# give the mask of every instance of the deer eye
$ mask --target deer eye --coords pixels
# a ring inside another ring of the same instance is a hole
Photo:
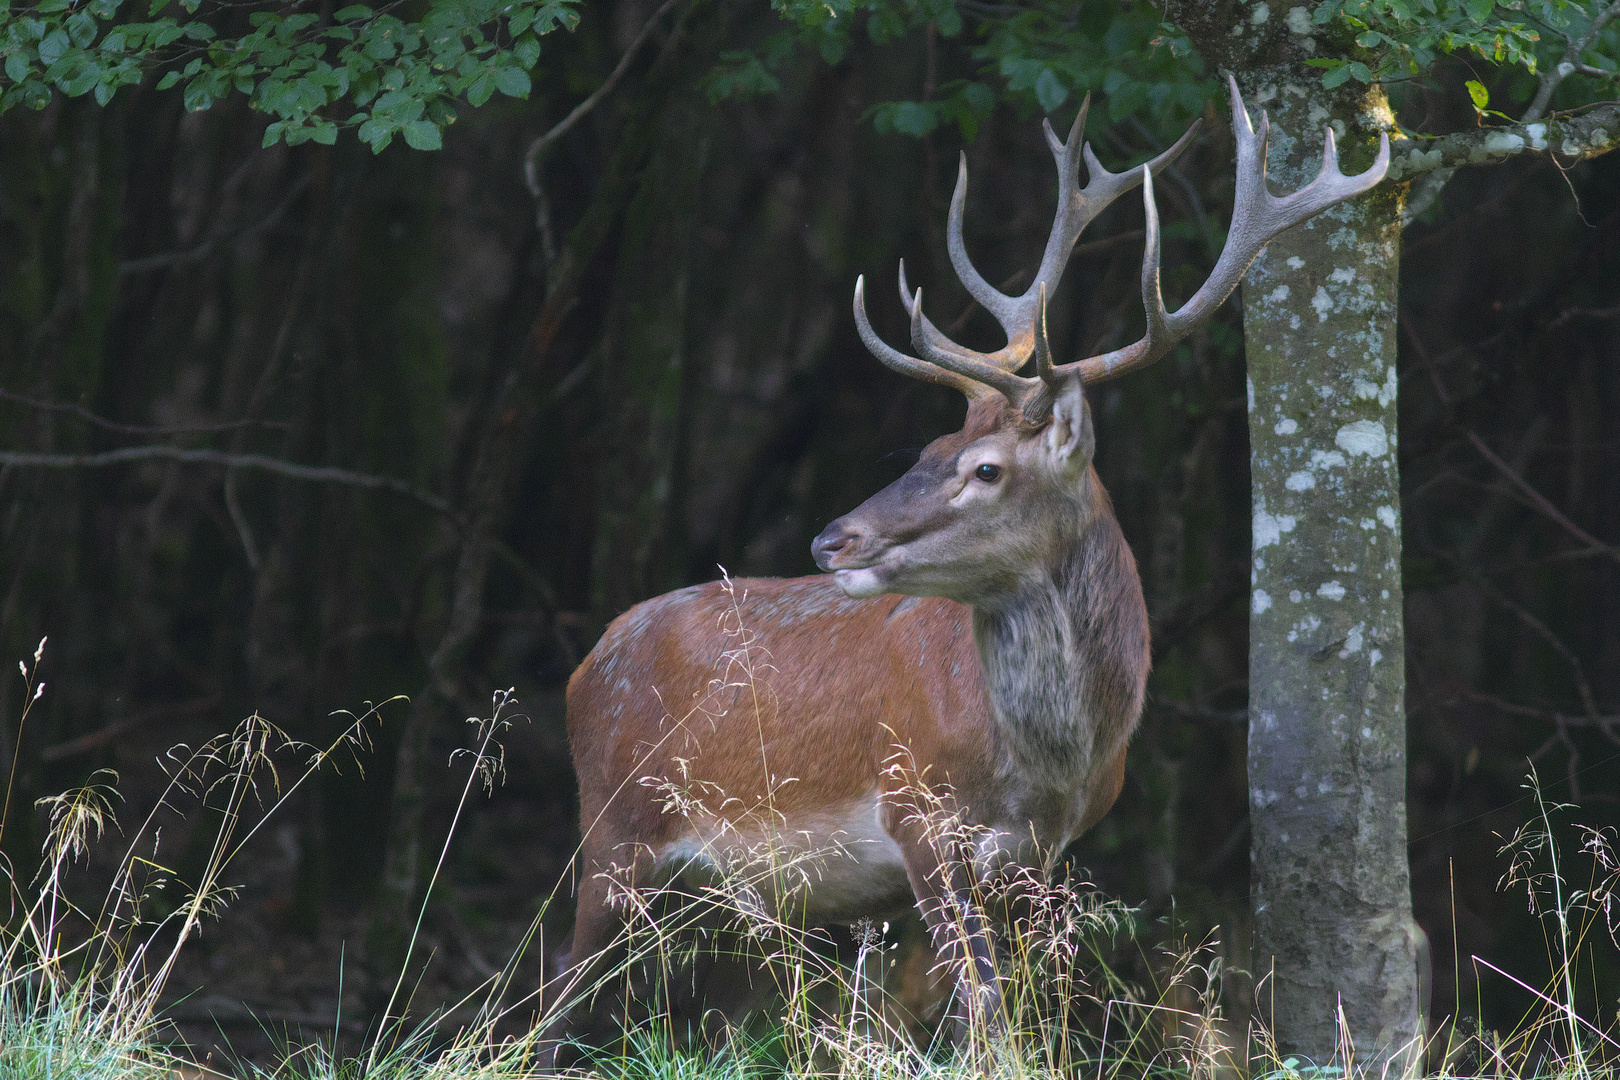
[[[977,467],[974,474],[977,479],[987,483],[994,483],[1001,475],[1001,467],[995,464],[985,463]]]

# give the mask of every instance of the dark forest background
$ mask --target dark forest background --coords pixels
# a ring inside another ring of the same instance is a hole
[[[130,817],[156,794],[160,749],[222,730],[255,711],[309,742],[329,742],[346,721],[332,712],[395,696],[360,763],[322,773],[268,838],[226,927],[204,938],[192,979],[299,1017],[335,993],[336,947],[393,956],[385,932],[437,853],[462,779],[444,764],[497,689],[515,686],[528,720],[508,733],[508,782],[472,810],[426,924],[449,964],[497,965],[562,873],[576,837],[560,692],[607,620],[642,598],[719,575],[811,574],[810,537],[906,466],[905,453],[960,423],[960,399],[886,371],[860,347],[849,311],[854,278],[867,273],[873,320],[892,342],[906,339],[890,276],[902,256],[942,326],[981,348],[1000,344],[951,274],[942,235],[960,134],[882,135],[862,115],[877,102],[919,97],[972,68],[928,33],[854,48],[834,66],[808,53],[784,63],[777,94],[714,102],[708,76],[724,52],[765,39],[778,22],[765,5],[711,2],[664,19],[620,86],[541,157],[542,203],[524,182],[524,152],[607,75],[654,8],[644,0],[592,3],[576,33],[549,36],[532,99],[466,111],[437,154],[357,145],[259,148],[265,120],[236,99],[191,115],[176,94],[133,91],[101,109],[82,98],[0,117],[0,429],[5,449],[79,455],[137,446],[205,448],[342,471],[313,477],[149,458],[100,467],[0,467],[0,655],[8,672],[47,635],[44,697],[19,735],[22,681],[0,672],[0,763],[18,762],[4,853],[26,874],[43,831],[32,802],[110,766],[122,775]],[[1468,961],[1475,953],[1537,982],[1546,948],[1521,895],[1498,892],[1500,841],[1534,810],[1521,787],[1529,758],[1579,822],[1620,822],[1620,160],[1569,167],[1526,159],[1460,173],[1404,240],[1400,382],[1412,857],[1417,916],[1431,943],[1435,1008],[1503,1023],[1529,1000]],[[1230,960],[1245,963],[1247,904],[1245,730],[1249,494],[1241,329],[1236,304],[1158,367],[1094,391],[1100,471],[1141,565],[1156,634],[1151,696],[1120,805],[1074,852],[1104,890],[1194,930],[1219,924]],[[1036,117],[1001,106],[969,142],[968,245],[992,282],[1019,285],[1046,239],[1055,183]],[[1122,344],[1139,329],[1140,208],[1125,198],[1083,238],[1050,318],[1064,360]],[[1230,204],[1230,136],[1211,122],[1160,188],[1169,290],[1185,297],[1211,266]],[[1460,66],[1436,82],[1402,87],[1397,106],[1432,130],[1472,125]],[[1111,168],[1162,149],[1162,132],[1094,112],[1089,138]],[[547,915],[549,932],[567,928],[566,903]]]

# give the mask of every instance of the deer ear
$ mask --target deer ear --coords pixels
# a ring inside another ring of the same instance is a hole
[[[1046,432],[1047,446],[1055,463],[1067,467],[1083,467],[1090,463],[1094,453],[1095,437],[1091,416],[1080,377],[1064,379],[1063,387],[1052,406],[1052,420]]]

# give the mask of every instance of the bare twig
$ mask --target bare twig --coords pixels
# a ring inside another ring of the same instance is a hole
[[[294,182],[280,202],[263,218],[233,235],[223,228],[217,230],[200,244],[186,250],[165,252],[120,263],[117,272],[120,277],[141,272],[175,266],[182,266],[204,260],[224,243],[239,241],[275,225],[309,185],[311,176],[307,173]]]
[[[1498,470],[1545,515],[1560,525],[1591,548],[1603,551],[1608,557],[1620,564],[1620,548],[1605,543],[1578,526],[1544,496],[1534,488],[1488,447],[1480,436],[1472,431],[1466,431],[1466,436],[1480,454]]]
[[[328,466],[310,466],[254,454],[235,454],[204,448],[185,448],[161,445],[129,447],[96,453],[64,454],[0,451],[0,466],[32,468],[101,468],[149,460],[260,470],[299,479],[393,492],[412,499],[452,519],[458,518],[456,512],[443,498],[398,478],[365,474]]]
[[[1507,478],[1514,488],[1530,501],[1531,505],[1586,544],[1589,550],[1601,552],[1616,562],[1620,562],[1620,548],[1598,539],[1576,524],[1521,476],[1518,472],[1491,449],[1478,434],[1471,430],[1464,429],[1465,437],[1487,461]],[[1408,316],[1399,320],[1401,327],[1424,363],[1442,405],[1455,423],[1461,424],[1456,416],[1451,398],[1441,381],[1425,346]]]
[[[1579,38],[1571,40],[1560,62],[1540,71],[1538,93],[1520,120],[1527,123],[1539,120],[1545,113],[1555,90],[1566,77],[1577,72],[1612,77],[1616,74],[1580,64],[1581,56],[1597,37],[1607,22],[1620,13],[1620,0],[1614,1],[1593,17],[1586,30]]]
[[[1587,317],[1597,319],[1604,319],[1620,316],[1620,304],[1605,308],[1571,308],[1562,312],[1547,324],[1547,329],[1555,329],[1578,317]]]
[[[214,424],[159,426],[130,425],[108,420],[75,403],[52,402],[33,398],[0,388],[0,398],[40,410],[67,413],[102,429],[124,434],[151,436],[215,433],[235,430],[252,426],[271,426],[262,421],[250,419]]]
[[[43,748],[40,755],[42,761],[49,763],[79,755],[101,747],[157,719],[203,713],[220,707],[223,699],[215,694],[188,702],[162,705],[147,709],[95,731],[68,741]]]
[[[1600,726],[1600,715],[1592,689],[1580,658],[1538,617],[1498,589],[1483,576],[1469,566],[1466,561],[1452,556],[1447,557],[1459,574],[1473,586],[1486,594],[1513,614],[1560,655],[1568,664],[1589,723]]]
[[[627,71],[632,60],[660,20],[680,0],[664,0],[627,47],[618,64],[603,83],[589,96],[572,110],[568,115],[530,145],[525,156],[525,177],[532,196],[537,200],[543,200],[543,190],[539,177],[539,159],[545,147],[565,133],[596,106],[617,84]]]

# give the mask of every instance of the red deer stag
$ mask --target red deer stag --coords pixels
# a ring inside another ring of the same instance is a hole
[[[871,328],[858,280],[853,313],[866,348],[895,371],[962,391],[969,403],[963,430],[935,440],[905,475],[823,530],[813,543],[815,560],[830,576],[714,583],[680,590],[640,604],[615,620],[569,682],[567,724],[580,792],[583,840],[570,986],[579,988],[625,918],[610,894],[625,883],[653,887],[766,842],[786,851],[833,852],[797,885],[803,916],[826,923],[918,905],[939,949],[993,1015],[996,983],[989,930],[965,903],[969,888],[1011,866],[1041,867],[1107,812],[1122,786],[1127,742],[1140,715],[1149,663],[1148,620],[1136,566],[1092,464],[1094,435],[1083,388],[1154,362],[1216,310],[1271,238],[1327,208],[1370,189],[1387,171],[1387,137],[1370,169],[1352,178],[1341,174],[1330,128],[1318,178],[1286,198],[1272,195],[1266,185],[1267,117],[1254,129],[1234,81],[1230,81],[1237,154],[1235,204],[1229,238],[1209,278],[1178,312],[1165,310],[1159,281],[1159,230],[1151,178],[1183,151],[1194,131],[1139,169],[1112,175],[1082,142],[1084,105],[1065,143],[1045,126],[1060,180],[1056,218],[1037,276],[1023,296],[1010,297],[990,286],[969,261],[962,238],[967,169],[964,156],[948,219],[949,256],[967,291],[1004,327],[1008,345],[994,353],[977,353],[946,338],[923,313],[921,294],[899,277],[916,357],[889,347]],[[1044,306],[1083,228],[1117,197],[1141,183],[1146,219],[1142,276],[1147,333],[1127,348],[1066,364],[1051,362]],[[747,681],[715,680],[717,659],[735,647],[725,627],[742,625],[769,666],[767,708],[750,702]],[[949,795],[975,842],[950,854],[932,841],[914,784],[919,776]],[[668,784],[724,793],[712,804],[670,813]],[[1033,358],[1034,376],[1016,374]]]

